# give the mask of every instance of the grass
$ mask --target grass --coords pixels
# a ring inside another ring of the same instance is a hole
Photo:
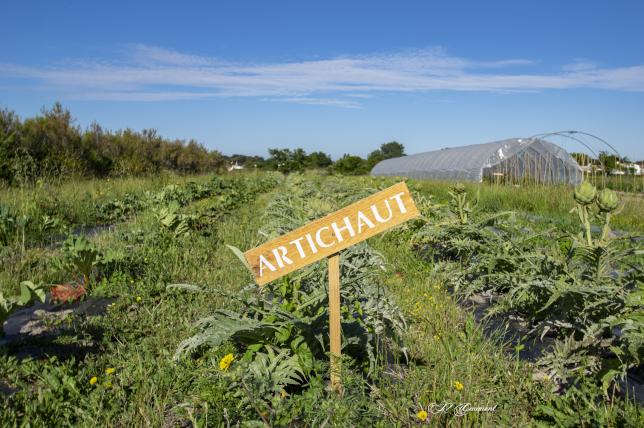
[[[551,222],[561,225],[564,229],[571,230],[574,220],[568,213],[574,206],[573,195],[573,188],[569,186],[558,185],[548,186],[533,186],[519,187],[499,185],[492,185],[484,183],[465,183],[468,194],[472,195],[478,202],[478,207],[485,212],[494,212],[511,210],[523,214],[531,214],[536,221]],[[624,206],[622,212],[615,218],[613,223],[616,229],[636,233],[644,233],[644,223],[641,216],[644,211],[644,199],[634,195],[628,195],[624,198]],[[449,188],[453,183],[445,181],[411,180],[421,193],[433,195],[440,200],[447,200]]]
[[[251,282],[249,274],[224,243],[246,250],[260,243],[261,214],[280,186],[225,215],[208,233],[170,239],[153,238],[160,232],[153,205],[133,214],[115,227],[90,237],[99,250],[120,250],[130,256],[128,267],[106,276],[91,289],[91,298],[111,299],[106,313],[100,316],[70,315],[60,326],[60,336],[29,339],[0,348],[0,390],[11,389],[13,394],[0,393],[0,420],[4,426],[19,426],[28,421],[31,426],[178,426],[192,423],[201,426],[231,426],[251,418],[261,425],[258,414],[241,409],[224,378],[218,375],[217,363],[224,354],[235,351],[227,345],[177,363],[171,358],[180,341],[194,333],[194,322],[219,308],[234,309],[237,304],[221,296],[166,291],[166,284],[179,282],[203,285],[219,291],[236,292]],[[415,413],[433,403],[469,403],[480,406],[497,405],[496,412],[471,412],[461,417],[447,413],[428,416],[433,426],[526,426],[535,424],[540,414],[539,406],[554,400],[553,385],[549,380],[532,380],[533,368],[518,359],[514,349],[485,335],[470,313],[460,307],[443,286],[445,278],[387,233],[368,241],[388,261],[388,270],[378,278],[389,288],[411,324],[407,340],[411,362],[408,368],[385,367],[378,382],[371,382],[350,369],[345,374],[345,396],[341,398],[326,390],[324,383],[312,384],[305,392],[285,398],[277,425],[340,426],[409,426],[420,422]],[[69,225],[96,224],[96,205],[132,193],[159,190],[168,183],[206,182],[210,177],[163,176],[154,178],[80,181],[25,190],[1,189],[0,202],[18,211],[27,207],[41,214],[53,199],[49,209],[59,213]],[[485,211],[511,210],[540,216],[538,222],[557,221],[565,225],[571,205],[571,189],[564,187],[518,188],[471,184],[467,185]],[[49,283],[63,282],[70,278],[51,263],[60,253],[44,240],[23,248],[17,242],[1,251],[0,292],[13,293],[21,280]],[[627,201],[623,211],[615,220],[616,227],[639,234],[644,228],[641,218],[644,202],[637,198]],[[643,416],[639,407],[619,401],[599,410],[610,424],[624,414],[636,421]],[[448,182],[411,181],[411,188],[440,202],[447,201]],[[345,178],[347,185],[374,187],[381,179]],[[181,213],[192,214],[202,210],[205,201],[196,201],[182,208]],[[34,347],[39,350],[37,358],[21,359],[24,351]],[[308,177],[324,190],[330,178]]]

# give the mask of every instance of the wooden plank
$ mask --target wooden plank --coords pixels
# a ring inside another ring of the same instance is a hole
[[[328,258],[329,314],[330,357],[331,367],[330,377],[332,389],[338,393],[342,393],[341,368],[341,330],[340,307],[340,275],[339,254],[334,254]]]
[[[258,284],[263,285],[273,280],[331,255],[418,216],[419,212],[405,183],[401,182],[388,188],[259,246],[244,253],[246,259]]]

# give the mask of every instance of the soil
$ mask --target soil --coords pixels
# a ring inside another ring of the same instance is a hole
[[[48,336],[56,336],[61,322],[71,315],[97,316],[105,313],[107,306],[116,299],[110,298],[96,298],[92,297],[72,303],[53,303],[49,293],[46,302],[42,303],[37,303],[29,307],[14,312],[5,322],[3,328],[5,336],[0,339],[0,346],[19,342],[29,338]]]

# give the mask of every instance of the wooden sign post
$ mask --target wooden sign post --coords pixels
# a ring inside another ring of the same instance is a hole
[[[340,393],[342,389],[341,376],[340,377],[341,367],[340,363],[341,353],[341,331],[340,308],[340,258],[339,254],[335,254],[328,258],[329,304],[329,332],[331,361],[331,369],[330,373],[331,385],[334,390]]]
[[[401,182],[390,187],[248,251],[244,255],[258,284],[262,285],[303,267],[328,257],[329,293],[329,321],[331,364],[331,380],[333,388],[337,391],[342,391],[339,359],[341,355],[340,294],[340,273],[339,252],[368,238],[418,216],[419,212],[405,183]]]

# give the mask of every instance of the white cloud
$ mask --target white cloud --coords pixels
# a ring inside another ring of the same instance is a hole
[[[575,61],[569,64],[564,65],[563,69],[567,71],[574,71],[572,72],[581,71],[585,71],[592,70],[597,68],[597,64],[591,61],[583,59],[576,59]]]
[[[586,60],[579,60],[565,66],[555,73],[516,71],[534,68],[536,62],[524,59],[506,59],[490,61],[472,60],[448,55],[444,49],[438,48],[411,50],[396,53],[337,57],[328,59],[274,63],[232,63],[157,47],[137,44],[128,46],[124,57],[109,62],[104,59],[83,62],[79,60],[56,66],[30,67],[13,64],[0,64],[0,78],[19,78],[34,81],[66,96],[105,100],[155,101],[223,96],[258,97],[286,102],[335,106],[349,108],[360,108],[358,98],[371,97],[380,92],[475,91],[510,92],[555,89],[588,88],[628,91],[644,91],[644,65],[614,68],[601,68]]]
[[[333,106],[346,108],[359,109],[363,106],[359,103],[354,101],[334,98],[322,98],[300,97],[280,97],[278,98],[264,98],[263,101],[281,102],[285,102],[301,104],[314,105]]]
[[[214,64],[215,60],[200,56],[181,53],[175,50],[141,44],[132,44],[128,45],[127,56],[138,63],[151,66],[160,64],[188,66],[207,65]]]

